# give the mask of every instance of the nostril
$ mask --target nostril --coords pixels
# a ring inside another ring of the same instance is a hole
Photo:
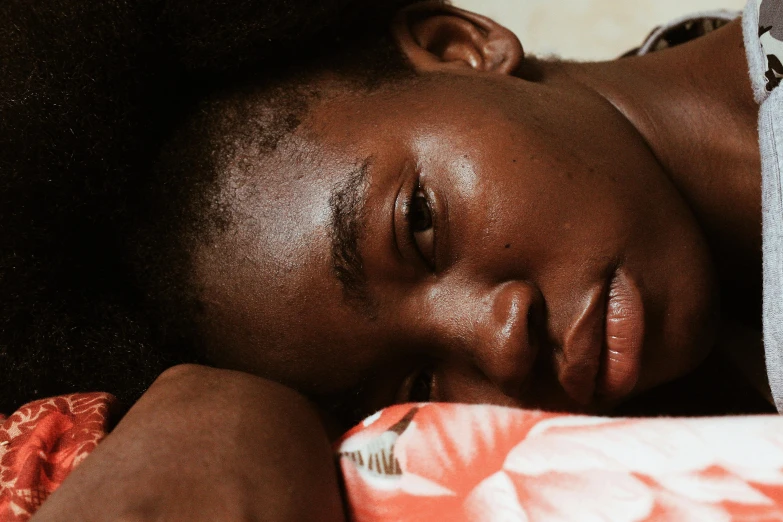
[[[528,342],[531,346],[538,347],[537,330],[537,320],[535,310],[535,306],[532,305],[528,308],[526,320],[527,326],[527,332]]]
[[[530,284],[531,290],[531,294],[527,308],[525,320],[527,332],[527,343],[539,350],[547,340],[546,321],[546,308],[542,293]]]
[[[519,281],[510,281],[496,288],[493,296],[489,321],[481,350],[482,369],[488,378],[507,395],[517,399],[528,381],[537,356],[538,346],[540,342],[541,302],[540,292],[530,283]]]

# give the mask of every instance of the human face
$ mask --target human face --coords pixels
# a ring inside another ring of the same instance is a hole
[[[278,380],[315,397],[340,397],[362,412],[407,400],[479,402],[574,411],[599,412],[632,395],[690,371],[704,358],[711,344],[715,308],[712,270],[707,248],[691,214],[636,131],[604,100],[583,90],[544,86],[501,75],[428,74],[416,81],[370,93],[346,93],[316,104],[302,127],[269,158],[259,159],[252,170],[230,175],[224,193],[236,217],[234,227],[201,250],[195,266],[205,308],[204,333],[216,363]]]

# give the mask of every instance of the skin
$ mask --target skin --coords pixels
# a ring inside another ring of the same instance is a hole
[[[224,199],[235,215],[235,226],[196,253],[196,277],[205,307],[203,331],[216,365],[247,371],[288,385],[326,404],[343,404],[358,416],[391,403],[415,400],[474,402],[602,413],[626,398],[692,371],[712,349],[721,324],[730,317],[742,331],[757,335],[758,324],[736,311],[757,310],[760,303],[760,220],[759,167],[753,102],[738,22],[692,43],[650,56],[597,64],[548,63],[526,58],[517,37],[495,22],[455,8],[421,4],[400,14],[392,30],[401,50],[417,70],[418,79],[368,93],[347,89],[326,74],[317,81],[329,95],[312,107],[304,124],[270,156],[249,159],[241,150],[228,170]],[[637,287],[642,299],[622,311],[643,316],[640,373],[628,373],[611,390],[602,384],[603,360],[586,354],[605,338],[580,322],[590,305],[600,309],[616,268]],[[364,164],[367,177],[362,180],[359,249],[367,291],[347,293],[335,276],[331,255],[330,198]],[[405,225],[404,199],[419,186],[434,215],[434,227],[411,236]],[[741,359],[758,362],[761,354],[756,348],[731,348]]]

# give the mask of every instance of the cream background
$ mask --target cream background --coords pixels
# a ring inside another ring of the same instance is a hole
[[[519,36],[526,51],[540,56],[557,55],[563,58],[581,60],[611,59],[640,44],[647,34],[656,26],[689,13],[724,8],[741,11],[746,0],[452,0],[454,5],[489,16],[512,30]]]

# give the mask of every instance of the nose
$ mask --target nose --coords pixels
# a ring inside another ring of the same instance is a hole
[[[543,299],[539,290],[530,283],[519,281],[508,281],[494,288],[488,297],[488,306],[482,314],[483,318],[477,326],[474,353],[480,371],[508,397],[518,398],[530,374],[538,353],[540,335],[535,331],[543,306]]]

